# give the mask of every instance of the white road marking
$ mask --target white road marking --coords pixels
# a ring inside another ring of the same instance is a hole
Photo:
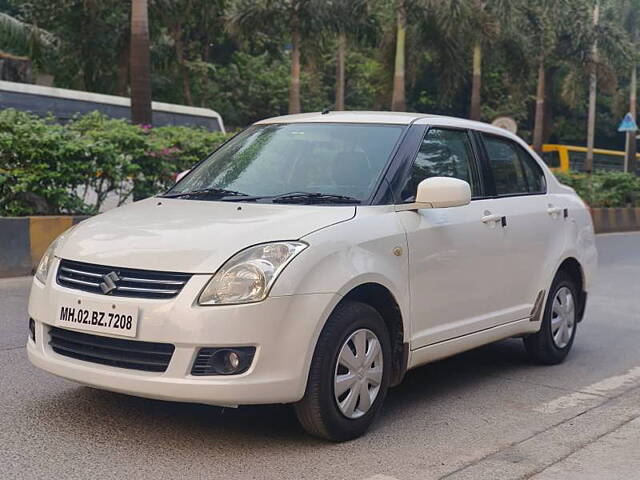
[[[545,403],[538,407],[534,408],[535,411],[547,414],[553,414],[567,408],[577,407],[603,397],[610,393],[623,387],[630,387],[640,383],[640,367],[634,367],[623,374],[610,377],[590,385],[577,392],[562,396]]]
[[[380,474],[378,474],[371,477],[369,477],[366,479],[364,480],[399,480],[394,477],[391,477],[386,475]]]

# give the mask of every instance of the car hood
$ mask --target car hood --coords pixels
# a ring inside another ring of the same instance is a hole
[[[295,240],[324,227],[351,219],[355,214],[356,206],[325,206],[283,205],[156,198],[152,198],[115,209],[84,221],[68,233],[56,251],[56,256],[66,259],[109,266],[191,273],[213,273],[228,259],[237,252],[247,247],[260,243],[282,240]]]

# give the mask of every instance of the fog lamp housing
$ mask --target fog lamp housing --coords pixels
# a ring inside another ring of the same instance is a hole
[[[198,376],[233,375],[237,375],[246,372],[250,367],[254,358],[256,349],[255,347],[207,347],[200,349],[192,368],[191,375]]]

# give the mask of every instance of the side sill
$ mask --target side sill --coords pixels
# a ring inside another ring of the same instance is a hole
[[[530,316],[522,319],[452,339],[443,341],[416,349],[410,352],[409,364],[408,369],[410,369],[438,360],[469,350],[500,340],[524,334],[535,333],[539,327],[536,323],[530,321]]]

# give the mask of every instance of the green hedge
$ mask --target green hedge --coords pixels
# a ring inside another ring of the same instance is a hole
[[[89,214],[97,212],[109,193],[117,194],[120,204],[132,197],[136,199],[144,198],[167,188],[172,184],[176,173],[188,168],[218,147],[225,139],[225,135],[200,129],[174,126],[169,127],[149,128],[132,125],[124,120],[112,119],[95,112],[63,125],[24,112],[8,109],[0,111],[0,216],[13,216],[39,214]],[[96,198],[90,202],[86,193],[91,190],[96,191]]]
[[[560,182],[574,188],[579,195],[584,200],[592,207],[615,207],[640,206],[640,177],[627,173],[612,171],[605,172],[596,172],[591,175],[576,172],[566,173],[557,172],[556,175]]]

